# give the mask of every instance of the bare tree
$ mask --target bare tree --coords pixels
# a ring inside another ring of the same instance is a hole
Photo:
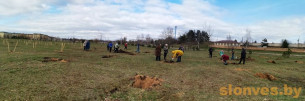
[[[140,38],[142,39],[140,40],[144,40],[144,34],[141,34]]]
[[[103,39],[103,35],[104,34],[100,33],[100,38],[101,42]]]
[[[228,40],[232,40],[232,38],[230,34],[229,34],[226,39]]]
[[[161,35],[161,38],[165,39],[171,37],[172,38],[174,33],[173,32],[173,28],[171,27],[166,27],[168,28],[164,29]]]
[[[211,38],[214,32],[214,31],[213,27],[209,24],[205,23],[203,27],[203,31],[207,32],[209,37]],[[210,40],[209,39],[208,44],[210,44]],[[198,46],[199,48],[199,43]]]
[[[253,32],[249,29],[246,29],[246,33],[245,38],[246,36],[246,41],[251,42],[252,40],[251,33]]]
[[[210,37],[212,37],[212,36],[214,32],[214,31],[213,27],[209,24],[205,23],[203,27],[203,31],[207,32]]]
[[[139,41],[140,39],[140,35],[137,35],[136,40]]]
[[[145,38],[146,40],[146,44],[150,44],[152,38],[151,38],[149,34],[147,34]]]
[[[246,31],[246,36],[245,34],[246,41],[245,45],[246,45],[247,48],[249,44],[252,40],[251,33],[253,32],[251,30],[247,28]]]

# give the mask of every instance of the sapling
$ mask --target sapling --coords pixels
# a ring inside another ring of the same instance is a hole
[[[10,52],[10,49],[9,42],[7,42],[8,48],[8,52]]]
[[[18,47],[18,42],[19,42],[18,40],[14,48],[13,52],[15,52],[17,45]]]

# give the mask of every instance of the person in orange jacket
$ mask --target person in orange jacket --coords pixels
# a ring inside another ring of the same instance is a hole
[[[176,57],[177,59],[176,63],[177,62],[181,62],[181,58],[180,60],[181,56],[185,53],[181,50],[175,50],[173,51],[172,52],[172,60],[170,61],[173,61]],[[180,57],[180,58],[179,59],[179,57]]]

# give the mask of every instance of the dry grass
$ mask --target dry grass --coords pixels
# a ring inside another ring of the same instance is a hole
[[[219,95],[219,88],[230,84],[241,87],[282,87],[284,83],[290,86],[304,87],[305,79],[305,71],[304,64],[297,63],[294,61],[304,61],[305,57],[299,56],[300,57],[283,58],[272,55],[262,55],[267,58],[262,58],[255,50],[251,56],[256,61],[247,61],[245,65],[234,65],[230,64],[226,66],[217,58],[208,59],[208,52],[206,48],[199,51],[186,51],[181,63],[167,63],[156,61],[154,54],[141,53],[134,55],[115,53],[109,53],[106,49],[106,45],[92,43],[92,51],[83,51],[83,47],[79,47],[80,42],[76,44],[66,43],[65,49],[62,53],[58,53],[62,45],[62,42],[53,42],[47,47],[43,46],[46,44],[37,44],[35,48],[30,45],[28,46],[24,43],[20,42],[17,47],[16,54],[9,54],[6,49],[4,44],[0,44],[0,96],[0,100],[105,100],[105,99],[126,101],[127,100],[177,100],[185,101],[204,100],[274,100],[300,100],[305,99],[303,90],[299,99],[294,99],[290,96],[223,96]],[[129,79],[136,74],[154,76],[163,79],[162,86],[155,89],[151,89],[145,90],[132,87],[132,80]],[[267,73],[275,77],[277,80],[271,81],[267,79],[261,79],[254,76],[255,73]],[[69,60],[69,62],[42,62],[44,57],[51,57]],[[140,47],[142,52],[154,52],[153,48]],[[128,52],[134,53],[137,48],[133,46],[129,46]],[[105,59],[101,57],[107,55],[115,56],[114,57]],[[276,60],[276,64],[267,63],[268,60]],[[18,40],[9,40],[14,45]],[[240,54],[240,51],[235,51],[237,56]],[[219,50],[213,53],[216,56]],[[225,51],[225,54],[229,52]]]

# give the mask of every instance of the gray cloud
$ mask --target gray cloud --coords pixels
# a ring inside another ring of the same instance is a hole
[[[36,32],[45,33],[52,36],[64,37],[69,38],[69,37],[88,38],[100,38],[101,34],[106,39],[114,40],[125,36],[129,39],[136,39],[137,35],[144,34],[150,34],[151,37],[158,38],[163,29],[169,26],[173,27],[178,25],[178,36],[190,29],[198,29],[202,30],[207,25],[211,25],[214,31],[212,40],[223,39],[229,34],[233,36],[233,39],[241,40],[245,33],[245,29],[247,28],[251,30],[253,39],[259,41],[266,37],[271,41],[277,42],[284,38],[294,40],[296,36],[304,36],[304,28],[305,18],[303,17],[281,19],[279,20],[258,22],[252,25],[237,25],[225,22],[221,20],[223,16],[229,12],[219,7],[212,5],[208,1],[196,0],[183,0],[182,4],[169,3],[162,0],[106,0],[102,1],[96,0],[64,0],[66,1],[56,0],[10,0],[11,7],[4,1],[0,2],[0,14],[7,16],[16,16],[23,14],[27,14],[26,18],[22,19],[15,24],[7,26],[1,26],[0,30],[16,32]],[[62,12],[51,14],[43,13],[51,7],[58,7]],[[10,10],[13,12],[6,12]]]

